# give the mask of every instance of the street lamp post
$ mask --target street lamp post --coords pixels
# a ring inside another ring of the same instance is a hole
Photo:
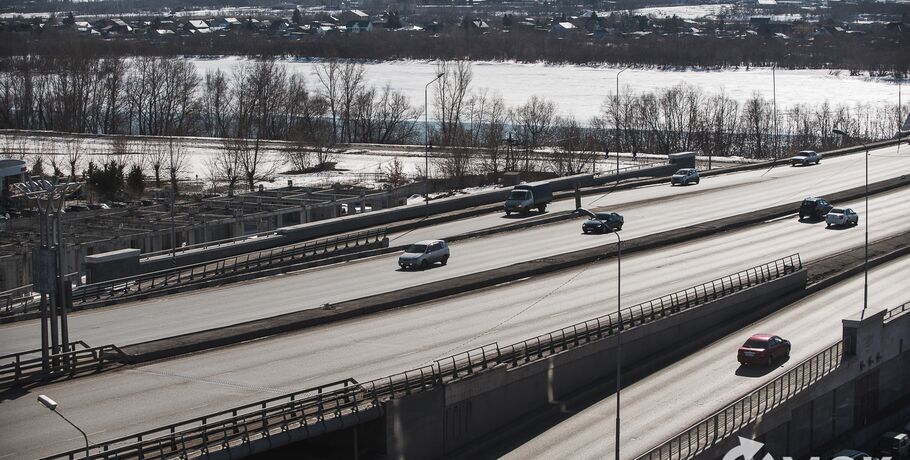
[[[611,233],[616,236],[617,242],[617,317],[619,324],[619,332],[617,335],[616,375],[616,407],[615,430],[615,460],[620,460],[620,405],[621,375],[621,334],[623,327],[621,312],[621,252],[622,240],[618,233],[615,231]]]
[[[620,460],[620,433],[621,419],[620,415],[621,403],[620,399],[621,391],[621,334],[623,327],[621,309],[621,269],[622,239],[616,230],[611,233],[616,237],[617,243],[617,302],[616,306],[617,318],[619,326],[619,333],[617,333],[616,364],[616,398],[615,435],[614,445],[615,449],[615,460]],[[575,213],[581,215],[586,215],[593,218],[596,217],[594,213],[584,208],[577,208]]]
[[[441,73],[438,73],[435,78],[425,85],[425,205],[429,205],[429,164],[428,160],[429,154],[429,136],[428,113],[428,87],[439,79],[445,74]]]
[[[85,442],[85,457],[87,460],[90,456],[90,444],[86,433],[80,428],[58,411],[57,410],[57,403],[49,397],[45,395],[39,395],[37,399],[39,403],[58,415],[82,434]]]
[[[869,239],[868,235],[869,223],[869,217],[870,211],[868,203],[868,184],[869,170],[868,166],[869,156],[869,150],[868,145],[864,142],[859,142],[863,145],[865,160],[865,185],[864,189],[865,201],[865,213],[866,213],[864,229],[865,238],[864,247],[864,289],[863,308],[861,314],[861,319],[863,318],[868,304],[868,251]],[[834,129],[833,133],[848,139],[855,139],[844,131],[839,129]]]

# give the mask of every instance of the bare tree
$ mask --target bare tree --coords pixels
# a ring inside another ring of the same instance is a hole
[[[228,196],[234,196],[236,185],[240,178],[241,171],[240,158],[240,151],[245,148],[246,139],[234,138],[224,138],[222,141],[222,148],[218,149],[214,153],[208,160],[207,168],[211,179],[213,183],[224,182],[228,185]]]
[[[416,121],[420,114],[418,110],[412,107],[408,99],[404,94],[392,90],[389,84],[383,87],[376,103],[375,118],[377,126],[376,135],[365,141],[370,142],[398,144],[406,142],[413,138],[416,127]]]
[[[64,154],[70,171],[70,179],[74,182],[76,179],[76,175],[84,156],[83,145],[83,140],[78,137],[73,137],[63,141]]]
[[[443,145],[458,145],[462,134],[465,104],[468,91],[473,75],[471,64],[467,61],[442,61],[437,64],[436,70],[438,75],[442,75],[435,86],[434,90],[435,98],[435,107],[440,126],[440,132],[441,138],[439,143]]]
[[[406,184],[408,181],[406,173],[405,173],[403,164],[399,158],[396,155],[386,166],[384,170],[386,182],[390,185],[394,187],[400,186]]]
[[[221,137],[227,137],[230,126],[231,114],[229,113],[232,94],[229,90],[229,83],[228,78],[224,71],[217,69],[205,73],[202,98],[200,103],[205,131],[210,135]]]
[[[551,168],[559,175],[568,175],[579,174],[590,168],[597,153],[598,137],[596,132],[581,126],[574,117],[557,120],[557,146],[550,159]]]
[[[179,175],[188,164],[187,152],[181,141],[173,137],[169,137],[166,144],[166,163],[169,179],[175,197],[178,193],[178,181]]]
[[[262,149],[262,139],[272,137],[280,129],[274,114],[279,113],[286,102],[286,85],[287,79],[285,69],[272,58],[254,63],[240,66],[235,73],[232,85],[236,131],[234,137],[251,141],[237,144],[244,177],[251,191],[254,187],[256,181],[268,178],[277,170],[279,163],[275,158],[267,156]]]
[[[349,62],[340,66],[340,76],[339,80],[340,86],[341,108],[342,125],[341,128],[341,137],[349,143],[353,141],[352,119],[354,114],[355,104],[357,100],[365,90],[365,70],[362,64]]]
[[[331,119],[332,129],[331,133],[332,137],[332,143],[337,142],[338,126],[338,113],[341,97],[341,65],[335,60],[330,60],[316,65],[316,75],[322,87],[322,95],[328,103],[328,111]]]
[[[513,123],[517,128],[522,141],[526,147],[524,154],[524,164],[523,168],[526,172],[532,168],[530,163],[532,152],[549,140],[552,134],[553,127],[556,120],[556,105],[551,101],[546,100],[534,95],[527,103],[514,110],[513,117]]]

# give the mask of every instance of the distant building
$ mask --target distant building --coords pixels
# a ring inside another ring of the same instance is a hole
[[[350,21],[346,24],[346,28],[348,32],[353,33],[368,32],[372,31],[373,26],[370,20],[363,20],[359,21]]]

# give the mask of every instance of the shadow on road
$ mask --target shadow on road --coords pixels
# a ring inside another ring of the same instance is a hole
[[[739,367],[735,372],[736,376],[756,378],[762,377],[781,367],[784,363],[789,362],[790,358],[789,356],[785,358],[775,360],[771,366],[759,365],[753,365],[749,366],[741,365]]]

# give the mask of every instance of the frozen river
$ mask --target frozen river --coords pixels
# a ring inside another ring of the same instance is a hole
[[[513,107],[523,104],[534,94],[556,102],[563,115],[572,114],[581,120],[587,120],[598,112],[605,98],[615,96],[616,74],[622,67],[531,64],[508,62],[474,62],[471,92],[485,91],[491,94],[500,94],[508,106]],[[834,105],[870,104],[874,105],[897,104],[899,86],[891,80],[849,75],[848,71],[810,70],[778,70],[776,74],[776,92],[780,111],[797,104],[819,104],[827,100]],[[723,93],[742,102],[757,93],[766,98],[772,98],[774,91],[771,68],[754,68],[717,71],[685,70],[674,71],[630,68],[620,75],[621,91],[640,93],[686,83],[700,88],[709,93]],[[422,108],[424,100],[424,85],[435,77],[435,64],[431,61],[391,61],[365,64],[368,80],[377,87],[387,83],[410,98],[413,105]],[[319,85],[315,75],[316,62],[285,60],[288,70],[305,74],[309,88],[314,89]],[[228,71],[244,58],[227,57],[215,59],[191,59],[201,71],[218,68]]]

